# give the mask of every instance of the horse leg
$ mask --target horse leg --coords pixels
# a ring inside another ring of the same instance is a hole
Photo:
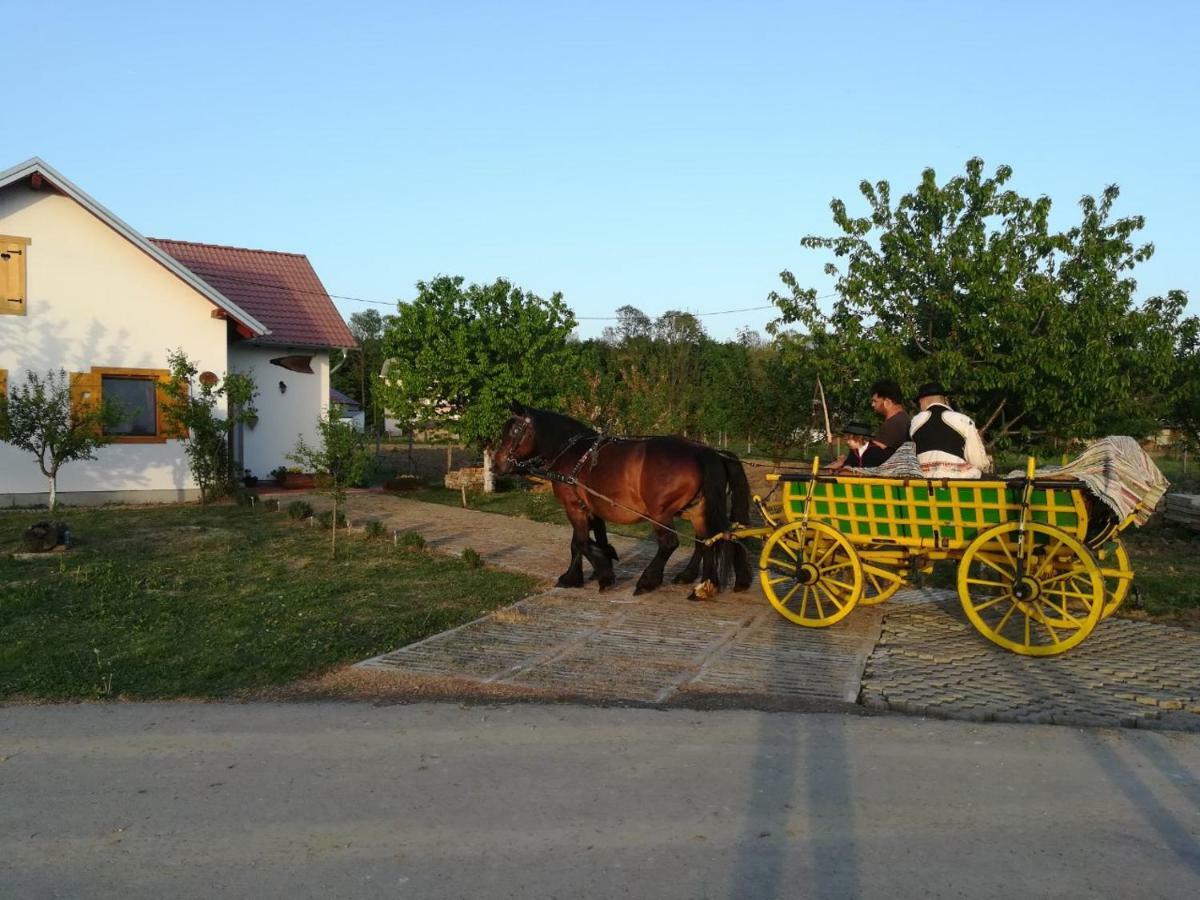
[[[595,537],[595,542],[611,560],[618,561],[619,557],[616,550],[608,541],[605,521],[597,516],[591,516],[589,521]]]
[[[658,550],[639,578],[633,593],[636,595],[656,589],[662,584],[664,568],[667,560],[679,545],[678,537],[672,529],[658,522],[652,524],[658,543]]]
[[[573,529],[571,545],[572,555],[570,567],[558,580],[558,585],[562,587],[579,587],[583,585],[582,559],[585,555],[593,567],[601,592],[611,587],[615,580],[611,560],[589,537],[589,517],[586,511],[574,504],[565,508]]]
[[[685,567],[678,572],[673,578],[674,584],[690,584],[695,581],[699,573],[702,556],[703,545],[696,543],[693,546],[693,553]]]
[[[697,541],[695,555],[699,557],[701,566],[700,581],[688,596],[688,600],[701,600],[713,598],[719,591],[718,546],[704,543],[710,535],[705,510],[705,503],[702,501],[684,512],[685,517],[692,523]]]
[[[582,561],[589,542],[586,516],[577,510],[573,515],[568,507],[568,514],[573,530],[570,546],[571,550],[571,559],[568,568],[557,580],[557,586],[571,588],[581,587],[584,582]]]
[[[589,516],[589,525],[595,537],[595,543],[605,554],[609,559],[615,561],[619,559],[617,552],[609,543],[607,537],[606,526],[603,519],[597,516]],[[598,577],[598,570],[593,568],[590,578],[594,578]]]

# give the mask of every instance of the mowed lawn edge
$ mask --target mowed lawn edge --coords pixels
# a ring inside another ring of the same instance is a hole
[[[394,547],[391,537],[371,538],[357,530],[340,534],[336,558],[331,555],[328,530],[258,507],[175,505],[168,506],[61,509],[54,518],[68,522],[75,542],[71,550],[24,560],[12,557],[27,526],[49,518],[45,510],[0,512],[0,699],[12,701],[98,699],[229,698],[281,686],[397,648],[474,619],[537,591],[537,578],[472,565],[456,557]]]

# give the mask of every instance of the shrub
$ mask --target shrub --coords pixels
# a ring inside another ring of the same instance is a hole
[[[469,566],[473,568],[479,568],[483,566],[483,561],[479,553],[471,547],[466,547],[462,552],[461,556],[464,562]]]
[[[405,532],[398,535],[396,543],[400,548],[408,550],[422,550],[426,547],[426,542],[423,536],[416,532]]]
[[[365,535],[369,538],[378,538],[383,537],[386,533],[386,529],[382,522],[378,520],[370,520],[364,524]]]
[[[325,510],[320,513],[317,518],[318,524],[323,528],[331,528],[334,521],[334,510]],[[342,528],[346,528],[347,522],[344,513],[338,512],[336,515],[337,527]]]
[[[287,513],[290,518],[300,520],[310,518],[313,514],[313,508],[309,503],[301,500],[294,500],[287,506]]]

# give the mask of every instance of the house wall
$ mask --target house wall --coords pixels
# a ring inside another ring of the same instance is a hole
[[[329,352],[278,346],[261,347],[247,344],[234,344],[229,349],[230,369],[251,375],[256,383],[258,394],[255,404],[259,419],[253,429],[242,428],[243,466],[260,479],[268,479],[270,471],[281,465],[286,467],[297,465],[286,458],[294,449],[300,436],[312,447],[319,444],[318,419],[326,414],[329,403]],[[312,354],[312,374],[297,373],[272,364],[269,359],[298,354]],[[280,382],[287,386],[286,392],[280,392]]]
[[[62,368],[69,372],[85,372],[96,366],[166,369],[168,349],[182,348],[201,369],[221,373],[227,369],[226,322],[211,318],[212,303],[166,268],[66,196],[47,191],[34,191],[23,183],[0,189],[0,233],[31,238],[27,261],[27,315],[0,315],[0,368],[7,369],[9,389],[24,381],[25,371]],[[195,488],[179,440],[162,443],[115,444],[99,449],[97,460],[66,463],[59,474],[58,489],[65,503],[95,501],[108,492],[127,498],[130,491],[148,492],[143,496],[170,500],[195,494]],[[31,454],[0,443],[0,503],[34,504],[44,498],[47,484]]]

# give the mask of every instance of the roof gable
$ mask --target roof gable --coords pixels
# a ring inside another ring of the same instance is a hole
[[[154,238],[151,242],[269,327],[270,334],[255,339],[255,343],[264,344],[324,348],[354,348],[357,343],[305,255]]]
[[[166,268],[256,336],[266,336],[270,329],[256,317],[174,258],[161,250],[142,235],[41,159],[36,157],[0,172],[0,189],[27,179],[39,178],[61,193],[70,198]]]

